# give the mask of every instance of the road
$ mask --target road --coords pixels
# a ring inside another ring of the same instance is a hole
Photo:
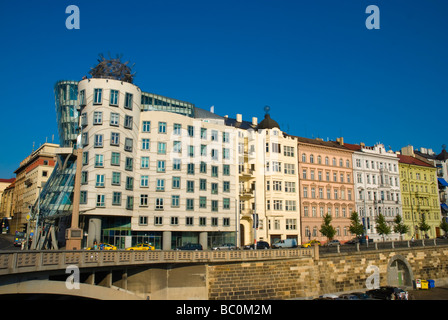
[[[409,294],[410,300],[448,300],[448,286],[444,286],[440,287],[437,287],[426,290],[409,290]]]
[[[20,247],[16,247],[13,245],[14,237],[13,235],[1,234],[0,237],[0,250],[20,250]]]

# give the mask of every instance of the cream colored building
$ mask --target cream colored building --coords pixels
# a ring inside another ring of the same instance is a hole
[[[235,145],[236,139],[235,130],[225,125],[223,118],[184,102],[160,96],[144,93],[144,99],[139,88],[131,83],[110,79],[91,78],[79,82],[81,116],[83,159],[80,212],[84,215],[89,247],[95,241],[105,241],[123,248],[140,243],[151,243],[158,248],[172,249],[187,243],[201,243],[204,249],[226,242],[235,242],[237,218],[236,214],[237,182]],[[195,111],[194,115],[184,111],[187,107]],[[166,107],[167,111],[158,111],[158,106]]]
[[[59,144],[48,143],[44,143],[21,162],[19,168],[15,170],[16,178],[13,198],[14,206],[13,218],[10,223],[11,232],[20,231],[24,231],[27,222],[26,217],[30,211],[30,207],[35,204],[41,189],[45,184],[53,171],[55,164],[55,159],[56,151],[59,147]]]

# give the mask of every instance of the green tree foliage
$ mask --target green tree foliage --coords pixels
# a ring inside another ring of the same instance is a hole
[[[328,238],[328,241],[331,241],[334,237],[336,233],[336,229],[331,225],[332,218],[330,214],[327,213],[324,217],[324,220],[320,230],[321,233]]]
[[[351,224],[349,228],[349,231],[353,234],[354,234],[358,237],[364,234],[364,227],[360,222],[358,213],[355,211],[353,212],[352,213],[350,219],[351,220]]]
[[[376,220],[376,229],[379,235],[383,236],[383,237],[391,233],[391,229],[386,223],[384,216],[381,214],[379,214]]]
[[[402,218],[400,214],[397,214],[394,220],[394,232],[399,233],[401,238],[402,238],[402,235],[407,233],[409,230],[409,226],[405,225],[402,220]]]

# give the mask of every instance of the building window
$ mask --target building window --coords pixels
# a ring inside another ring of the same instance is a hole
[[[139,216],[139,225],[142,226],[147,226],[148,224],[148,217],[146,216]]]
[[[194,210],[194,199],[186,199],[186,210]]]
[[[140,206],[148,206],[148,196],[147,194],[144,194],[140,195]]]
[[[81,184],[85,185],[86,184],[88,183],[88,172],[86,171],[82,171],[81,178]]]
[[[172,180],[172,188],[175,189],[179,189],[180,187],[180,177],[173,177]]]
[[[121,201],[122,193],[120,192],[113,192],[112,203],[112,205],[121,205]]]
[[[93,124],[96,125],[101,125],[103,121],[103,113],[100,111],[95,111],[94,113],[93,120]]]
[[[199,217],[199,226],[206,226],[206,217]]]
[[[171,203],[171,207],[177,208],[181,205],[179,205],[180,201],[180,196],[178,195],[172,195],[171,199],[172,199]]]
[[[121,183],[121,173],[119,172],[112,172],[112,179],[111,184],[114,185],[120,185]]]
[[[80,204],[86,204],[87,202],[87,191],[81,191],[80,194]]]
[[[193,193],[194,191],[194,180],[187,180],[187,188],[186,192]]]
[[[181,135],[181,126],[182,128],[181,124],[179,124],[175,123],[173,129],[173,134],[176,135]]]
[[[96,177],[96,185],[94,186],[99,187],[104,187],[105,185],[105,177],[106,176],[97,174]]]
[[[105,207],[105,195],[103,195],[99,194],[98,196],[97,194],[97,198],[96,207]]]
[[[149,186],[149,176],[147,175],[142,175],[140,179],[140,187],[141,187],[145,188]]]
[[[94,89],[94,102],[92,103],[97,104],[101,104],[102,102],[102,89]]]
[[[166,134],[166,122],[159,122],[158,125],[158,133],[162,134]]]
[[[110,145],[113,146],[118,146],[119,144],[119,140],[120,134],[115,132],[112,132],[111,134],[111,138]]]
[[[124,127],[128,129],[132,129],[133,127],[133,117],[128,115],[125,115],[124,123]]]
[[[127,109],[132,110],[133,104],[133,94],[127,93],[125,95],[125,103],[124,107]]]
[[[173,170],[181,170],[181,159],[173,159]]]
[[[163,217],[159,216],[155,216],[154,219],[154,225],[163,225]]]
[[[212,217],[211,220],[211,226],[216,227],[218,226],[218,218],[214,217]]]
[[[157,172],[165,172],[165,161],[163,160],[158,160],[157,163]]]
[[[194,137],[194,127],[189,125],[188,128],[188,136],[190,137]]]
[[[142,139],[142,150],[150,150],[150,139]]]
[[[130,171],[134,170],[133,169],[133,158],[129,157],[126,157],[125,164],[125,170]]]
[[[150,121],[143,121],[142,130],[142,132],[148,132],[149,134],[150,130]]]
[[[223,175],[228,176],[230,175],[230,165],[225,165],[227,164],[223,165]]]
[[[157,153],[160,154],[166,154],[166,143],[164,142],[158,142],[158,146]]]
[[[129,138],[125,138],[125,143],[124,150],[127,151],[128,151],[132,152],[133,148],[133,139]]]
[[[155,210],[163,210],[164,208],[164,199],[162,198],[156,198],[155,205]]]
[[[217,212],[218,210],[218,201],[216,200],[212,200],[211,203],[211,211],[213,212]]]
[[[133,177],[126,177],[126,190],[133,190],[133,185],[134,181]]]
[[[119,114],[117,113],[111,113],[110,116],[110,125],[113,126],[119,126]]]
[[[118,106],[118,102],[119,92],[118,90],[110,90],[110,105],[117,106]]]
[[[207,207],[206,204],[207,202],[206,197],[200,197],[199,200],[199,208],[205,209]]]
[[[223,209],[226,210],[230,209],[230,198],[223,198]]]
[[[103,146],[103,135],[101,134],[95,134],[94,137],[94,147],[97,148],[102,148]]]
[[[186,225],[189,226],[193,226],[193,224],[194,218],[192,217],[186,217]]]
[[[104,167],[104,156],[102,155],[96,154],[95,157],[95,167]]]
[[[171,217],[170,222],[171,220],[171,225],[177,225],[179,224],[178,219],[178,217]]]
[[[165,191],[165,180],[163,179],[157,179],[156,187],[156,191]]]
[[[149,168],[149,157],[141,157],[141,168]]]
[[[223,218],[223,226],[226,227],[230,226],[230,219],[228,218]]]
[[[134,204],[133,206],[134,202],[134,198],[131,196],[127,196],[126,205],[126,209],[131,210],[133,210]]]

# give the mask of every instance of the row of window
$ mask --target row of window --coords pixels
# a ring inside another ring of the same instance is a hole
[[[267,161],[265,166],[266,172],[281,173],[282,173],[282,162],[274,161]],[[283,165],[284,171],[283,169],[284,174],[295,174],[295,164],[285,163],[283,163]]]
[[[119,98],[120,94],[119,90],[110,89],[109,92],[109,106],[119,107]],[[98,105],[103,103],[104,93],[102,88],[95,88],[93,96],[93,104]],[[126,92],[124,95],[124,108],[132,110],[133,106],[133,94]],[[80,106],[86,106],[86,97],[85,90],[80,90],[79,96],[79,100]]]
[[[95,154],[94,167],[97,168],[105,168],[105,156],[102,154]],[[121,154],[118,152],[112,152],[111,155],[110,165],[119,167],[121,164]],[[140,158],[140,169],[150,169],[150,157],[145,156]],[[156,172],[166,172],[166,160],[156,160]],[[125,157],[125,170],[129,171],[133,171],[134,165],[134,159],[131,157]],[[172,159],[172,170],[177,171],[181,171],[182,162],[181,159]],[[195,175],[197,167],[195,163],[187,163],[187,174]],[[208,166],[206,162],[201,162],[199,165],[199,173],[203,174],[207,174],[208,170]],[[222,176],[230,176],[230,165],[226,164],[222,164]],[[219,173],[219,166],[213,165],[210,166],[211,176],[214,177],[218,177]],[[83,152],[83,156],[82,165],[89,165],[89,151]]]
[[[106,187],[106,174],[96,174],[95,187],[103,188]],[[112,172],[111,186],[121,186],[121,172]],[[166,184],[166,179],[157,178],[155,181],[155,191],[165,191]],[[171,189],[181,189],[181,177],[173,176],[171,179]],[[195,193],[195,183],[198,181],[192,180],[186,180],[186,193]],[[149,175],[140,175],[140,188],[149,188]],[[207,179],[199,179],[198,183],[198,187],[199,191],[208,191],[208,186]],[[230,181],[222,181],[222,192],[226,193],[230,192]],[[126,190],[133,190],[133,177],[126,177]],[[84,185],[88,184],[88,172],[83,170],[81,177],[81,184]],[[218,183],[210,183],[210,188],[211,194],[218,194]]]
[[[386,217],[394,217],[400,213],[400,211],[399,207],[395,207],[395,210],[393,207],[371,206],[367,206],[366,209],[367,216],[374,217],[379,216],[377,215],[381,214]],[[358,212],[361,217],[365,217],[366,215],[364,211],[364,206],[360,206],[358,209]]]
[[[333,199],[332,196],[331,187],[326,187],[326,199],[341,200],[347,200],[351,201],[352,199],[352,190],[350,189],[345,190],[344,188],[333,188]],[[303,186],[303,190],[302,197],[306,199],[306,198],[319,199],[324,199],[324,188],[322,187],[317,188],[313,187],[310,188],[310,195],[309,192],[309,187],[307,186]],[[344,191],[347,191],[347,199],[346,196],[346,192]]]
[[[221,209],[226,210],[230,210],[231,198],[222,198],[222,200],[209,200],[205,197],[202,196],[197,199],[189,198],[185,198],[185,210],[189,211],[193,211],[197,209],[209,209],[213,212],[219,212],[219,202],[222,205]],[[170,206],[172,208],[180,208],[180,204],[181,200],[180,195],[171,195],[171,199],[169,199],[159,197],[153,199],[154,210],[164,210],[166,206]],[[121,206],[124,199],[122,192],[112,192],[111,206]],[[106,194],[96,194],[96,208],[106,208]],[[139,197],[139,207],[149,207],[150,203],[150,198],[148,194],[141,194]],[[126,196],[126,208],[132,210],[134,207],[134,196]],[[88,191],[81,191],[80,196],[80,204],[87,204]],[[166,203],[168,199],[169,203]]]
[[[297,219],[288,219],[270,218],[272,219],[267,219],[267,224],[268,230],[281,230],[281,227],[283,220],[285,224],[284,230],[291,231],[297,230]],[[265,226],[265,220],[260,218],[259,223],[259,228],[260,230],[264,230]]]
[[[193,217],[189,216],[184,218],[184,226],[194,226],[196,225],[206,227],[210,222],[210,226],[215,227],[219,227],[219,218],[215,217],[208,218],[206,217]],[[169,219],[169,225],[174,226],[179,226],[179,217],[173,216],[168,218],[161,216],[153,216],[153,222],[154,226],[160,226],[164,225],[165,219]],[[148,226],[148,216],[139,216],[139,226]],[[225,217],[221,219],[221,226],[226,227],[230,227],[230,218],[225,218]]]
[[[395,201],[398,203],[400,199],[400,194],[399,192],[381,191],[367,191],[367,198],[365,190],[359,190],[358,193],[358,200],[363,200],[365,199],[371,201],[379,201],[377,200],[385,201],[383,200],[391,201]]]
[[[303,169],[302,172],[302,179],[307,180],[308,178],[311,180],[316,180],[315,170],[311,169],[310,170],[310,174],[308,177],[308,169]],[[344,183],[344,182],[351,183],[351,174],[349,173],[341,172],[343,173],[339,173],[339,182]],[[319,181],[323,181],[323,171],[319,170],[317,172],[317,180]],[[325,181],[330,182],[330,171],[325,171]],[[333,172],[333,182],[338,182],[338,172]],[[346,180],[344,179],[346,176]]]
[[[365,160],[364,164],[366,169],[377,170],[384,169],[388,169],[388,171],[393,172],[398,172],[398,167],[396,163],[385,163],[378,161],[369,160]],[[362,160],[360,159],[356,159],[356,167],[358,168],[362,168]]]
[[[314,226],[312,232],[310,231],[310,227],[306,226],[305,229],[305,236],[309,238],[314,237],[319,237],[317,236],[323,237],[323,234],[319,232],[320,228],[321,227]],[[335,228],[336,232],[335,236],[350,236],[348,227],[344,227],[343,230],[343,234],[341,234],[341,228],[339,227],[337,227]]]
[[[315,160],[315,156],[312,154],[309,155],[309,159],[307,159],[307,154],[306,153],[302,153],[301,159],[302,163],[307,163],[307,160],[312,164],[316,162],[318,164],[322,164],[322,158],[319,154]],[[324,160],[324,164],[328,166],[330,165],[330,159],[327,155]],[[332,164],[333,166],[337,166],[338,161],[334,156],[332,159]],[[344,162],[342,158],[340,158],[339,161],[339,167],[343,167],[344,166]],[[350,160],[346,159],[348,160],[345,160],[345,164],[346,168],[350,168]]]
[[[341,208],[337,207],[332,208],[331,206],[327,206],[327,212],[325,213],[325,208],[322,206],[318,207],[314,206],[308,207],[310,206],[303,206],[303,216],[306,217],[318,217],[323,218],[325,214],[329,214],[331,216],[337,218],[341,217],[342,218],[348,218],[352,212],[352,208],[348,208],[348,210],[344,207]],[[334,216],[333,214],[334,211]]]

